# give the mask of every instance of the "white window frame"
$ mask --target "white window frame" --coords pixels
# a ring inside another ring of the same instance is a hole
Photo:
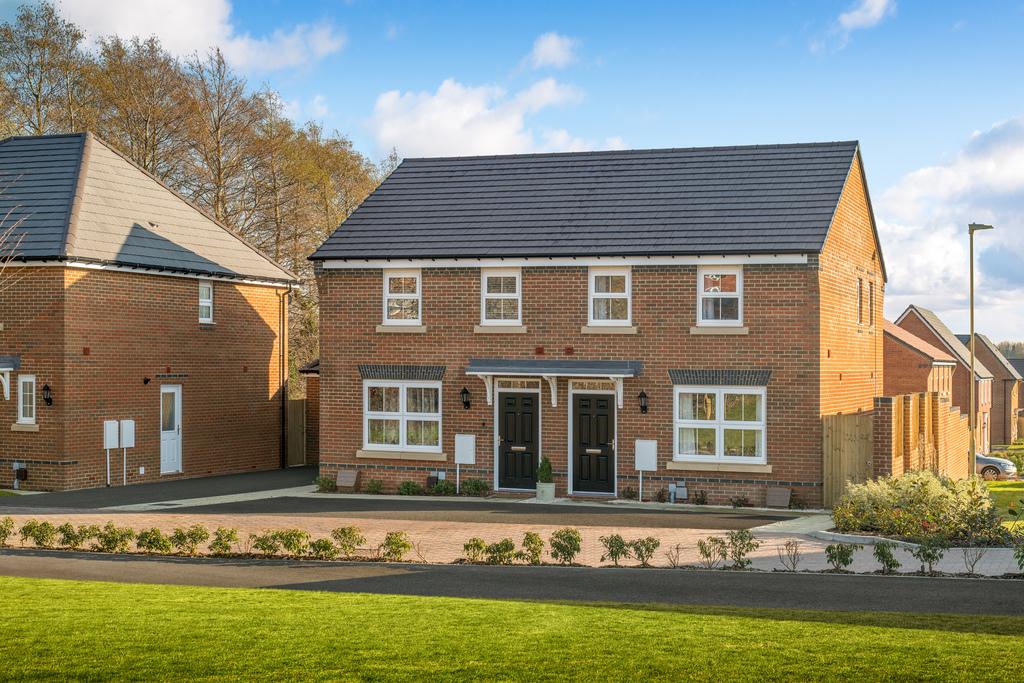
[[[480,302],[480,326],[521,326],[523,317],[522,290],[522,272],[520,268],[482,268],[480,284],[481,295]],[[517,301],[518,316],[514,319],[500,319],[494,320],[486,318],[486,304],[488,299],[508,299]],[[513,294],[487,294],[487,279],[491,277],[515,277],[516,289]]]
[[[23,374],[18,376],[17,384],[18,386],[17,419],[17,424],[36,425],[37,404],[36,379],[34,375]],[[26,403],[24,402],[26,397],[25,386],[31,385],[31,416],[26,416],[25,411]]]
[[[599,267],[588,268],[588,326],[616,326],[620,327],[632,325],[632,288],[631,267],[609,267],[605,266]],[[603,320],[594,318],[594,303],[596,299],[617,299],[625,298],[627,302],[627,317],[623,320]],[[625,293],[596,293],[595,282],[597,276],[625,276]]]
[[[679,462],[735,463],[756,465],[767,463],[767,410],[766,387],[734,386],[693,386],[675,385],[673,396],[673,460]],[[761,429],[760,457],[732,456],[724,455],[724,433],[725,429]],[[679,431],[681,427],[714,429],[716,433],[716,455],[680,454]],[[760,421],[725,421],[725,394],[740,394],[760,396],[762,413]],[[680,396],[684,393],[715,393],[715,420],[691,420],[679,418],[679,406]]]
[[[418,269],[383,269],[383,276],[382,317],[384,325],[407,325],[418,326],[422,324],[423,312],[422,289],[422,271]],[[417,307],[418,315],[416,319],[408,319],[396,320],[388,318],[388,303],[390,299],[415,299],[418,303]],[[413,294],[389,294],[389,278],[406,278],[408,277],[415,278],[417,291]]]
[[[443,437],[443,399],[441,382],[427,382],[380,380],[363,380],[363,450],[402,451],[433,453],[442,453]],[[438,391],[438,413],[415,413],[407,411],[406,392],[408,388],[432,388]],[[438,425],[438,446],[407,445],[407,421],[436,421]],[[369,391],[371,387],[399,387],[399,412],[369,412]],[[374,444],[369,442],[369,419],[397,420],[399,424],[399,444]]]
[[[696,307],[697,313],[697,326],[704,327],[743,327],[744,294],[743,266],[704,266],[697,269],[696,291],[697,295]],[[708,320],[703,317],[703,301],[707,298],[734,298],[738,298],[738,320]],[[703,284],[705,275],[736,275],[737,281],[737,291],[734,296],[731,292],[727,294],[705,293]]]
[[[198,284],[198,301],[199,323],[214,323],[214,285],[212,281],[208,280],[200,280]],[[203,287],[209,287],[210,295],[208,299],[203,299],[202,292]],[[204,306],[209,306],[209,316],[204,317],[202,311]]]

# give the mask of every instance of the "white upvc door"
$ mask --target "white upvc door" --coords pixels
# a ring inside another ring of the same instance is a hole
[[[182,418],[182,394],[180,385],[162,385],[160,391],[160,474],[178,473],[182,471]]]

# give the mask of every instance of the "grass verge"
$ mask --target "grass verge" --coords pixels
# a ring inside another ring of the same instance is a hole
[[[1008,681],[1019,676],[1018,646],[1024,618],[719,608],[567,604],[286,591],[119,584],[0,577],[6,612],[0,623],[0,659],[5,679],[268,680],[566,680],[951,680]]]
[[[1024,481],[1019,480],[1015,481],[993,481],[987,482],[991,494],[1001,514],[1006,516],[1008,507],[1010,503],[1024,499]]]

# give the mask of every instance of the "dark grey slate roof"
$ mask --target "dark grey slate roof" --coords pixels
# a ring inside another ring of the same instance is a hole
[[[410,365],[362,364],[358,366],[360,374],[363,379],[376,380],[428,381],[440,381],[445,374],[446,366],[440,366],[428,365],[424,366]]]
[[[500,374],[566,376],[624,376],[631,377],[641,375],[643,362],[635,360],[554,360],[528,359],[471,359],[466,369],[467,374]]]
[[[856,141],[786,145],[722,147],[418,159],[406,159],[311,256],[312,260],[337,259],[669,255],[772,253],[814,253],[820,251],[859,145]]]
[[[15,370],[20,369],[20,357],[16,355],[0,355],[0,368]]]
[[[1007,360],[1021,376],[1024,377],[1024,359],[1020,358],[1012,358]]]
[[[1011,364],[999,350],[997,346],[986,336],[976,332],[976,341],[984,345],[994,356],[1000,364],[1003,370],[1010,375],[1012,379],[1021,380],[1022,378],[1015,367]],[[967,347],[969,344],[970,334],[956,334],[958,340]]]
[[[669,375],[674,385],[716,386],[767,386],[771,375],[771,369],[669,369]]]
[[[966,367],[970,367],[970,355],[969,351],[960,340],[942,321],[933,311],[911,304],[897,320],[897,325],[909,314],[916,314],[933,332],[943,343],[956,359]],[[992,373],[976,358],[975,363],[975,374],[977,379],[993,379]]]
[[[0,221],[14,226],[14,238],[0,247],[20,260],[74,260],[156,270],[289,282],[296,280],[294,276],[91,133],[65,135],[16,137],[0,140]]]

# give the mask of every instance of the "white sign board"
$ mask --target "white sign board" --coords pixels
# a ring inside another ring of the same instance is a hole
[[[471,465],[475,464],[475,435],[471,434],[455,434],[455,455],[454,459],[455,463],[459,465],[464,464]]]
[[[116,449],[120,447],[119,442],[119,424],[118,420],[105,420],[103,424],[104,434],[104,449]]]
[[[130,419],[120,420],[120,448],[135,448],[135,421]]]
[[[639,439],[635,441],[635,469],[638,471],[655,471],[657,468],[657,440],[643,440]]]

